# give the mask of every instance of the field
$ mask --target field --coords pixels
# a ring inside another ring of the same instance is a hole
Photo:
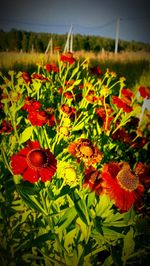
[[[147,107],[150,97],[150,55],[143,53],[124,53],[120,54],[106,53],[95,54],[82,52],[58,55],[30,53],[0,53],[0,110],[1,114],[0,123],[0,206],[0,254],[2,266],[18,266],[22,265],[41,266],[102,266],[136,266],[149,265],[150,239],[150,230],[149,226],[150,218],[149,200],[150,184],[150,159],[149,155],[150,139],[150,111]]]
[[[149,86],[150,82],[150,53],[142,52],[125,52],[116,54],[107,52],[101,52],[96,54],[92,52],[87,52],[81,51],[74,53],[74,57],[78,59],[88,59],[91,65],[98,65],[103,72],[108,68],[116,72],[118,76],[124,76],[126,79],[126,84],[130,87],[139,86],[137,85]],[[18,71],[27,71],[30,73],[37,70],[37,65],[43,66],[47,63],[50,63],[57,60],[57,54],[52,54],[30,53],[0,52],[0,69],[3,73],[7,73],[11,69]]]

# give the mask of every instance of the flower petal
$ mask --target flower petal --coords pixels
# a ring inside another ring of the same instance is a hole
[[[54,175],[56,171],[56,167],[52,165],[49,167],[43,168],[40,170],[39,171],[39,172],[42,182],[45,182],[51,180],[53,175]]]
[[[23,174],[24,171],[27,167],[26,157],[22,156],[21,156],[17,154],[18,155],[13,155],[11,158],[11,164],[12,170],[15,175],[19,174]]]
[[[23,180],[25,181],[29,181],[30,183],[34,183],[38,181],[39,177],[38,171],[36,170],[34,170],[31,168],[29,166],[23,174]]]
[[[28,144],[29,149],[39,149],[40,147],[40,145],[38,141],[29,141]]]

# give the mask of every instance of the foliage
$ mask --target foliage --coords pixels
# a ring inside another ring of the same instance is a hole
[[[0,51],[18,51],[22,50],[24,52],[29,52],[33,51],[40,52],[45,52],[50,39],[52,38],[54,47],[59,47],[63,50],[67,38],[67,34],[44,33],[38,32],[40,33],[21,31],[15,29],[11,29],[9,32],[5,32],[2,30],[0,30]],[[98,52],[104,49],[109,52],[114,52],[115,44],[115,40],[111,38],[108,38],[100,36],[75,34],[74,37],[74,51],[82,51],[80,50]],[[144,50],[148,52],[150,51],[150,45],[145,43],[132,41],[132,42],[127,41],[123,40],[119,40],[118,51],[135,51],[133,52]]]
[[[0,196],[1,210],[0,217],[1,257],[2,265],[86,265],[141,265],[148,262],[149,246],[149,209],[148,205],[149,187],[149,159],[148,155],[149,143],[149,109],[143,109],[143,104],[150,98],[149,87],[127,88],[124,77],[118,78],[116,73],[108,69],[103,73],[99,67],[90,67],[87,60],[78,62],[71,53],[64,55],[58,53],[58,59],[56,64],[51,62],[43,67],[39,66],[35,73],[9,71],[6,75],[1,75],[2,82],[1,89],[1,124],[0,128],[1,136],[1,151]]]

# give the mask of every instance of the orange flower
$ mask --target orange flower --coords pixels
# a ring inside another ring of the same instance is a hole
[[[78,140],[78,141],[70,143],[68,147],[68,149],[69,153],[73,156],[78,158],[78,161],[82,160],[86,165],[90,165],[95,164],[101,161],[101,160],[103,156],[102,152],[93,144],[91,140],[82,138]]]
[[[66,104],[63,104],[61,107],[61,111],[66,114],[71,118],[74,118],[75,117],[76,109],[74,107],[70,107]]]
[[[95,93],[94,90],[90,90],[87,95],[86,97],[85,95],[85,98],[88,102],[93,103],[96,101],[98,101],[98,97],[93,93]]]
[[[68,92],[64,92],[64,94],[63,94],[65,98],[70,99],[74,98],[73,97],[73,95],[71,91],[66,91]]]
[[[141,198],[143,194],[144,190],[144,186],[139,182],[139,177],[136,173],[132,171],[129,164],[125,162],[119,163],[111,162],[108,164],[104,164],[104,166],[102,170],[102,175],[103,183],[102,185],[104,189],[105,193],[107,193],[114,202],[117,207],[122,211],[128,211],[134,203],[136,205]]]

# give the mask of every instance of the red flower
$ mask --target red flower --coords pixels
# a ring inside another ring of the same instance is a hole
[[[37,111],[39,110],[31,112],[30,112],[28,116],[28,120],[30,121],[32,125],[39,126],[41,126],[47,123],[48,122],[48,118],[46,112],[42,111]]]
[[[90,70],[92,74],[97,75],[98,75],[98,76],[102,74],[102,72],[99,66],[93,66],[95,67],[91,67]]]
[[[30,112],[34,111],[39,110],[40,106],[41,108],[41,103],[32,98],[27,96],[25,100],[25,103],[23,107],[21,108],[24,110],[28,110],[26,111]]]
[[[126,102],[122,100],[118,97],[116,96],[112,96],[112,103],[115,104],[118,108],[122,108],[124,111],[125,112],[129,113],[130,112],[134,109],[126,103]]]
[[[150,87],[142,87],[142,85],[139,89],[140,95],[144,98],[150,99]]]
[[[69,107],[67,104],[63,104],[61,107],[61,111],[68,115],[70,118],[74,119],[76,111],[77,110],[73,107]]]
[[[31,78],[28,72],[24,72],[23,71],[22,76],[25,82],[25,83],[29,84],[27,83],[31,83]]]
[[[125,162],[119,163],[111,162],[108,164],[104,164],[104,166],[102,172],[103,185],[102,183],[102,185],[106,194],[107,193],[114,202],[117,207],[122,211],[128,211],[131,207],[134,204],[138,203],[139,199],[143,196],[144,188],[142,184],[140,184],[138,175],[132,171],[129,164]]]
[[[68,149],[69,153],[73,156],[78,158],[78,161],[83,160],[86,165],[90,165],[95,164],[101,161],[101,160],[103,156],[102,152],[88,139],[81,138],[75,142],[70,143],[68,147]]]
[[[108,104],[106,104],[107,112],[108,115],[107,120],[106,122],[106,112],[104,107],[97,108],[96,110],[96,114],[100,117],[103,122],[103,126],[106,131],[110,129],[110,125],[113,118],[113,116],[111,116],[111,115],[113,111],[110,107],[110,105]]]
[[[11,165],[14,175],[22,175],[24,181],[28,181],[31,183],[36,183],[40,178],[42,182],[47,182],[45,181],[51,180],[52,176],[55,174],[57,165],[57,161],[53,154],[48,149],[40,148],[39,142],[37,141],[33,141],[35,142],[29,141],[28,146],[24,148],[16,154],[11,157]]]
[[[124,89],[126,88],[122,89],[121,93],[122,95],[122,99],[126,104],[130,105],[132,101],[133,93],[131,90],[132,89]]]
[[[60,59],[61,61],[69,63],[70,65],[74,63],[76,60],[77,59],[73,58],[73,54],[71,52],[67,52],[69,53],[63,54],[61,55]]]
[[[9,133],[13,131],[13,127],[12,127],[11,123],[5,120],[3,120],[0,126],[0,133]]]
[[[98,194],[100,194],[102,191],[102,187],[101,185],[102,181],[100,172],[95,168],[92,166],[88,167],[90,168],[85,169],[85,176],[83,186],[85,187],[89,185],[90,189],[93,191],[94,191]]]
[[[62,87],[58,87],[57,90],[59,94],[62,94],[63,90],[63,88]]]
[[[98,97],[93,94],[95,93],[94,90],[90,90],[87,95],[86,97],[85,95],[85,98],[88,102],[93,103],[97,101],[98,99]]]
[[[48,72],[52,72],[53,70],[54,73],[58,73],[59,70],[57,65],[54,63],[52,64],[46,64],[45,68]]]
[[[33,79],[37,79],[43,81],[49,80],[41,74],[33,73],[32,76]]]
[[[70,99],[74,98],[73,97],[73,95],[71,91],[66,91],[68,92],[64,92],[64,94],[63,94],[65,98]]]
[[[133,93],[131,89],[127,88],[123,88],[121,92],[122,95],[132,98],[133,97]]]
[[[127,132],[126,132],[125,128],[122,127],[120,128],[112,135],[112,139],[115,140],[121,141],[122,143],[122,141],[127,144],[130,144],[132,141],[131,135]]]
[[[49,126],[53,126],[57,123],[55,123],[55,118],[54,114],[48,114],[47,117],[47,123]]]
[[[147,165],[141,162],[139,162],[136,164],[135,171],[135,172],[139,177],[140,182],[148,189],[150,188],[150,165]]]

